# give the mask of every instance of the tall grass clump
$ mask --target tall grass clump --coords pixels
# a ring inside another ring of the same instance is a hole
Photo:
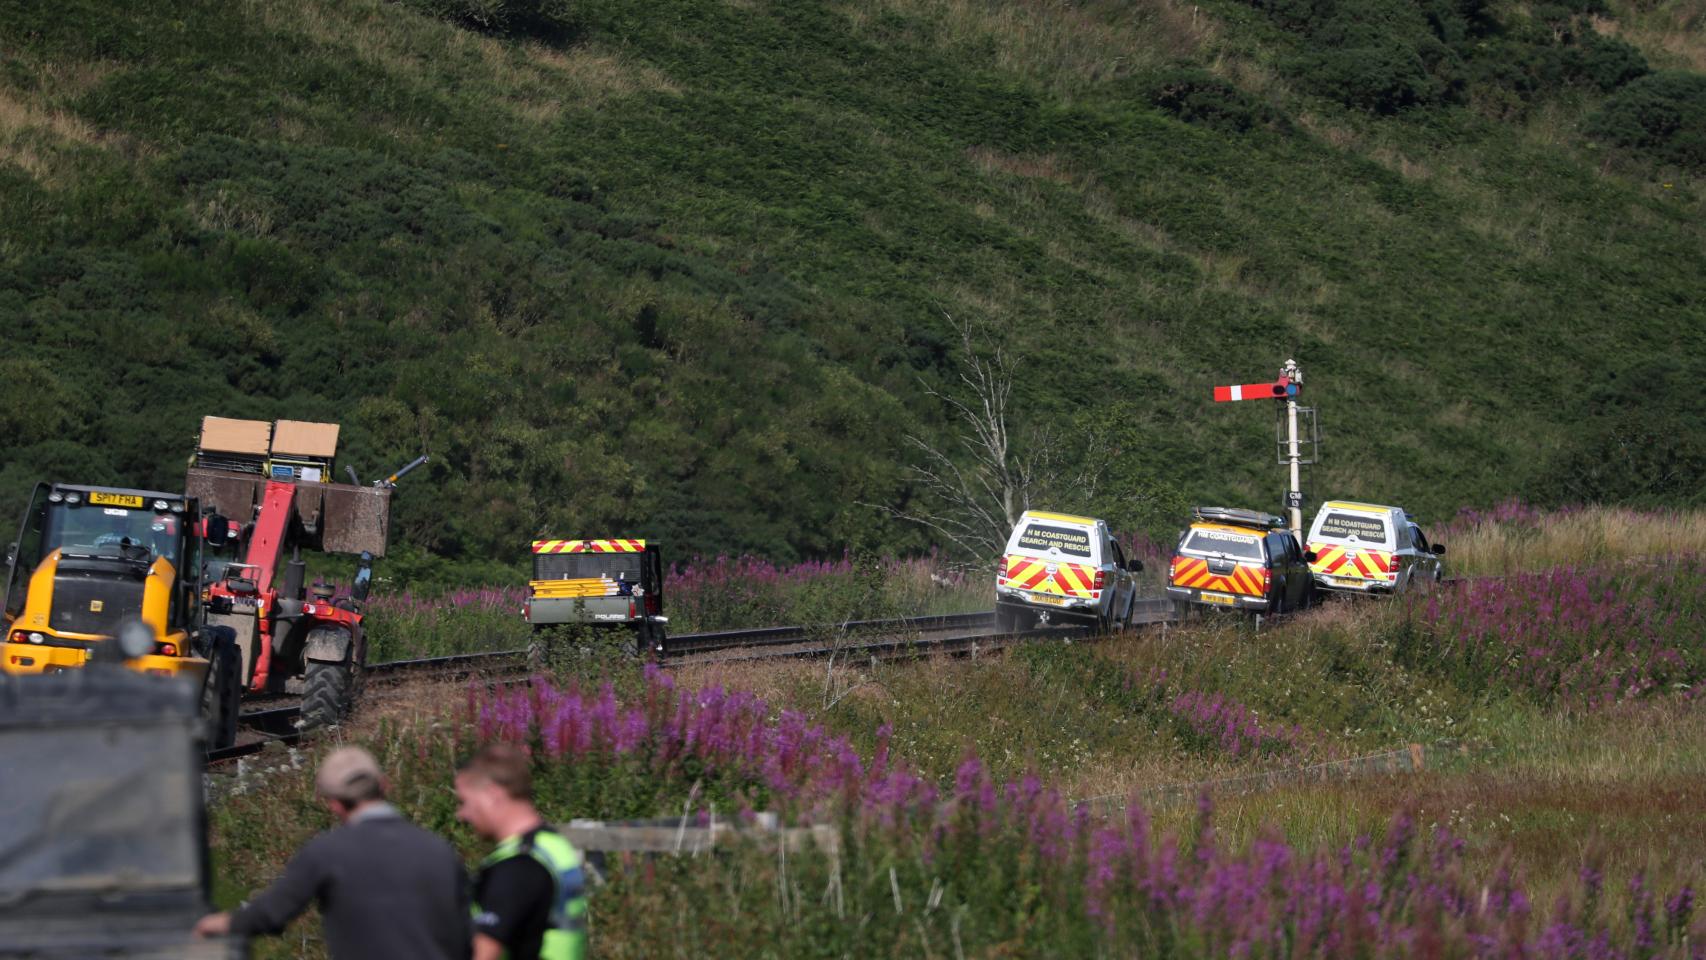
[[[1147,717],[1170,724],[1182,745],[1200,752],[1223,755],[1230,758],[1277,758],[1301,754],[1321,738],[1308,735],[1301,726],[1262,719],[1256,709],[1225,692],[1192,688],[1169,680],[1168,670],[1154,670],[1148,677],[1128,677],[1125,690],[1134,699],[1137,709]]]
[[[1703,668],[1698,638],[1706,631],[1706,571],[1698,559],[1685,558],[1650,566],[1607,568],[1564,566],[1542,573],[1466,581],[1410,604],[1396,649],[1399,660],[1435,670],[1468,690],[1508,689],[1542,702],[1586,707],[1676,690],[1693,692]]]
[[[407,592],[377,594],[366,604],[364,626],[368,639],[368,661],[372,663],[483,651],[518,649],[526,645],[531,630],[520,613],[527,594],[524,587],[488,586],[450,590],[435,598]]]
[[[951,565],[936,554],[910,559],[844,556],[839,559],[784,565],[753,556],[700,558],[672,568],[666,581],[666,604],[672,632],[687,632],[800,623],[825,623],[988,610],[993,600],[993,573],[986,577]]]
[[[1706,511],[1677,509],[1669,510],[1597,506],[1544,510],[1512,498],[1486,510],[1462,509],[1452,521],[1427,530],[1435,541],[1448,544],[1447,565],[1451,575],[1491,575],[1541,571],[1565,565],[1594,565],[1627,560],[1646,560],[1688,554],[1706,553]]]

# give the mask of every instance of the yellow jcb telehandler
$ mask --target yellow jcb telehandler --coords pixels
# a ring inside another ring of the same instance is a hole
[[[200,688],[208,747],[218,749],[234,742],[240,706],[240,656],[231,630],[207,623],[203,595],[203,547],[222,544],[230,525],[220,516],[203,517],[194,497],[156,491],[42,482],[36,486],[14,542],[8,546],[0,669],[9,674],[45,674],[82,668],[97,647],[125,633],[147,652],[124,660],[129,668],[140,673],[181,679]]]

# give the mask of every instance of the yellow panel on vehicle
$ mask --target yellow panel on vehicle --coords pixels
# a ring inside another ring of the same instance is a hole
[[[1226,574],[1213,574],[1208,560],[1192,557],[1179,557],[1175,564],[1172,585],[1201,590],[1262,598],[1266,591],[1266,570],[1258,564],[1237,564]],[[1230,599],[1215,599],[1205,592],[1201,597],[1206,602],[1229,603]]]
[[[645,539],[596,539],[592,540],[536,540],[532,542],[532,552],[539,554],[577,553],[619,553],[644,551],[646,544]]]
[[[1002,571],[998,577],[998,585],[1014,587],[1035,593],[1043,593],[1074,597],[1090,598],[1094,597],[1096,570],[1091,566],[1008,553],[1003,559]]]
[[[1094,518],[1040,511],[1026,511],[1024,517],[1032,519],[1050,520],[1054,521],[1088,525],[1093,525],[1097,522]]]
[[[91,505],[99,505],[130,508],[141,508],[144,504],[144,499],[141,495],[127,494],[119,494],[100,491],[92,491],[88,496],[88,500]]]
[[[1329,501],[1321,505],[1325,508],[1375,512],[1388,512],[1397,508],[1389,506],[1348,501]]]
[[[533,596],[539,599],[596,597],[615,596],[619,595],[619,589],[615,581],[605,578],[584,578],[565,580],[540,580],[530,581],[530,588]]]

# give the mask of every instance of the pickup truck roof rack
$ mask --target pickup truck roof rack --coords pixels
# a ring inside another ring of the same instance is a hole
[[[1192,513],[1193,520],[1267,529],[1283,528],[1287,525],[1284,517],[1253,510],[1223,507],[1194,507]]]

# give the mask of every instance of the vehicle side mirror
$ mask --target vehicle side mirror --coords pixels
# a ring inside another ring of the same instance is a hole
[[[1144,568],[1143,562],[1139,559],[1134,558],[1127,561],[1126,569],[1130,572],[1134,573],[1141,572]]]
[[[1437,556],[1443,556],[1446,552],[1446,548],[1444,544],[1437,543],[1431,546],[1432,552]]]
[[[365,602],[370,592],[372,584],[372,566],[374,558],[371,552],[363,551],[360,555],[357,569],[351,589],[351,597],[357,605]]]
[[[1314,562],[1319,558],[1317,552],[1313,550],[1305,550],[1303,554],[1304,561],[1312,563]]]
[[[229,539],[229,521],[221,515],[214,513],[206,516],[203,521],[204,530],[203,538],[206,543],[216,548],[224,545]]]

